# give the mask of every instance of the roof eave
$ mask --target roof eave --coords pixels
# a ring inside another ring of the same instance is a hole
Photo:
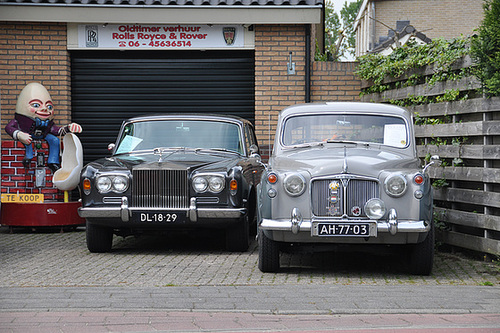
[[[136,24],[268,24],[320,24],[322,5],[306,6],[150,6],[129,5],[125,6],[107,5],[68,5],[56,4],[46,5],[28,4],[18,5],[0,3],[0,21],[31,22],[51,22],[113,24],[128,23],[132,22]]]

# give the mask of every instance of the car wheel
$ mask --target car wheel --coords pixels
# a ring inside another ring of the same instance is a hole
[[[259,239],[259,261],[258,265],[259,269],[263,272],[276,272],[280,269],[279,254],[279,244],[272,240],[267,237],[262,230],[259,230],[258,241]]]
[[[87,221],[86,224],[86,237],[87,247],[90,252],[95,253],[99,253],[108,252],[112,249],[113,232],[111,228],[104,227],[92,224]]]
[[[423,242],[413,245],[410,250],[409,257],[409,270],[411,274],[418,275],[430,275],[433,267],[434,251],[434,226],[432,225],[430,230],[426,238]]]
[[[241,218],[241,219],[236,227],[232,227],[226,230],[226,250],[233,252],[243,252],[247,251],[250,243],[249,226],[249,218],[247,213],[245,216]]]

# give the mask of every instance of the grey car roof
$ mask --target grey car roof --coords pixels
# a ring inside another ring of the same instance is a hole
[[[325,102],[323,103],[313,103],[293,105],[284,109],[280,112],[280,117],[285,118],[294,114],[302,114],[324,112],[337,112],[344,113],[367,112],[379,114],[385,114],[405,117],[410,118],[411,116],[410,112],[405,109],[404,108],[387,104],[359,102]]]

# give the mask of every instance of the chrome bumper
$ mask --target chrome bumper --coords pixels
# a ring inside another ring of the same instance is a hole
[[[128,206],[128,199],[123,196],[121,205],[114,207],[82,207],[78,209],[79,216],[83,218],[120,218],[124,223],[129,221],[134,211],[138,211],[142,212],[147,211],[153,212],[180,211],[185,211],[188,219],[192,222],[195,222],[199,219],[236,219],[244,216],[247,212],[247,208],[199,208],[196,204],[196,198],[192,198],[188,209],[143,208],[131,207]]]
[[[431,225],[428,221],[398,220],[395,210],[390,210],[388,216],[388,220],[335,220],[329,219],[305,220],[294,210],[290,219],[281,219],[277,220],[267,219],[262,220],[259,226],[262,230],[269,231],[279,231],[290,232],[297,235],[300,232],[308,232],[314,237],[314,223],[319,222],[323,222],[340,223],[344,222],[349,223],[368,223],[373,225],[377,228],[373,234],[377,235],[379,233],[389,233],[394,236],[398,233],[421,233],[430,231]]]

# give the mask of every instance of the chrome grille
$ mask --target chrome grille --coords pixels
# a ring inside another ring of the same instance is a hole
[[[189,208],[189,196],[188,177],[187,170],[156,170],[158,169],[148,170],[141,169],[133,171],[132,206],[142,208]]]
[[[329,217],[327,216],[340,217],[344,215],[351,217],[366,217],[364,210],[365,203],[370,199],[379,197],[379,186],[378,182],[373,180],[340,178],[316,180],[312,182],[311,191],[312,209],[315,216]]]

